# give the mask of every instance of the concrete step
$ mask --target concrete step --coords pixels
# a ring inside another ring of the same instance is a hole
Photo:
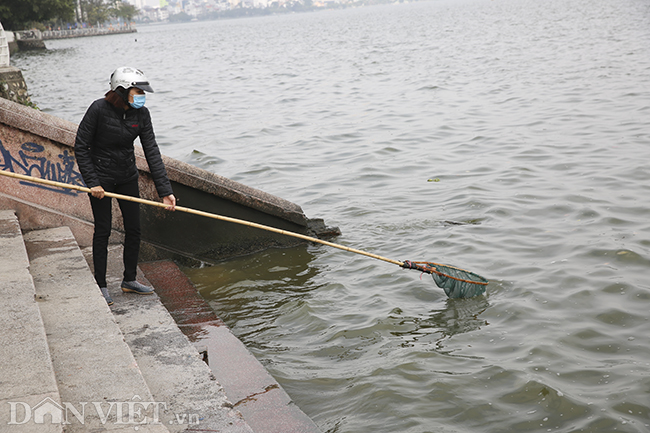
[[[156,294],[144,296],[130,293],[123,293],[120,288],[123,270],[122,261],[123,247],[116,245],[109,246],[107,277],[109,291],[115,302],[111,309],[152,393],[154,400],[165,403],[165,408],[161,412],[161,419],[171,432],[192,431],[216,431],[224,433],[254,433],[251,428],[227,397],[222,386],[216,379],[210,368],[203,360],[198,350],[183,333]],[[86,247],[83,251],[89,264],[92,263],[91,249]],[[144,283],[149,283],[139,268],[138,280]]]
[[[219,349],[202,341],[216,362],[211,370],[156,294],[145,296],[124,293],[120,290],[122,248],[113,244],[109,249],[108,283],[115,305],[108,307],[92,276],[88,263],[92,263],[91,251],[80,251],[70,230],[66,227],[28,232],[23,238],[14,211],[0,212],[0,235],[3,247],[0,251],[0,293],[5,301],[0,307],[0,422],[0,432],[21,432],[142,431],[146,432],[217,431],[225,433],[293,433],[318,432],[317,426],[303,414],[264,369],[223,324],[219,324]],[[197,293],[189,283],[179,284],[166,267],[160,271],[156,262],[149,265],[149,275],[174,281],[165,281],[166,286],[175,288],[174,293]],[[137,279],[148,283],[140,268]]]
[[[122,260],[123,249],[121,245],[109,246],[107,274],[108,289],[115,303],[111,308],[156,400],[169,402],[170,412],[174,412],[174,417],[164,419],[171,432],[184,424],[202,431],[273,433],[321,433],[316,424],[301,411],[277,382],[217,316],[176,264],[169,261],[141,263],[138,269],[138,281],[155,286],[156,294],[144,296],[123,293],[120,289],[123,269]],[[194,345],[198,345],[209,354],[209,365],[202,361]],[[92,261],[91,248],[86,248],[82,251],[90,265]]]
[[[60,398],[42,319],[36,299],[34,284],[29,271],[29,262],[21,231],[14,211],[0,211],[0,293],[0,350],[0,432],[62,432],[62,425],[48,422],[41,424],[35,423],[51,401],[58,402]]]
[[[70,230],[66,226],[61,228],[33,231],[24,235],[30,266],[42,319],[47,335],[47,339],[58,387],[60,400],[53,401],[49,408],[56,414],[58,409],[63,415],[66,433],[93,431],[133,431],[157,433],[166,433],[170,430],[160,420],[161,402],[155,401],[114,317],[106,303]]]

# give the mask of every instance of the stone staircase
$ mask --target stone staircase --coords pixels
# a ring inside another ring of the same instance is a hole
[[[52,432],[123,431],[154,432],[215,431],[227,433],[253,433],[252,429],[232,404],[197,350],[182,333],[155,295],[136,298],[111,312],[95,283],[85,258],[68,227],[34,231],[22,235],[15,211],[0,211],[0,432]]]

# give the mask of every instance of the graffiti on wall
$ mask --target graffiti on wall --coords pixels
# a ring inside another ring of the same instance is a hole
[[[64,183],[80,186],[85,186],[80,173],[75,170],[75,158],[66,149],[62,153],[58,155],[59,160],[55,161],[48,159],[45,153],[45,147],[36,143],[28,142],[22,144],[19,151],[14,155],[7,149],[6,149],[0,139],[0,169],[11,172]],[[43,185],[25,181],[20,181],[21,184],[32,186],[68,195],[79,195],[79,191],[53,187]]]

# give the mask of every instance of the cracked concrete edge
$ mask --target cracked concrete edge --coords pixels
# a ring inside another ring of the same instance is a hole
[[[166,308],[171,308],[173,317],[189,338],[202,346],[207,350],[210,368],[235,406],[242,414],[254,431],[269,433],[321,433],[316,424],[293,402],[288,394],[268,371],[217,315],[204,298],[200,295],[187,276],[171,261],[141,263],[140,267],[156,288],[157,292]]]
[[[171,432],[184,431],[184,426],[179,417],[186,416],[188,420],[196,420],[201,429],[217,430],[223,432],[251,433],[253,431],[244,420],[240,412],[234,409],[223,389],[201,357],[198,351],[181,332],[164,306],[155,298],[144,300],[132,296],[130,301],[113,310],[117,321],[125,336],[126,341],[138,362],[155,399],[166,403],[166,409],[162,415],[162,419]]]
[[[171,432],[180,432],[192,427],[229,433],[252,433],[253,431],[244,419],[239,411],[235,409],[210,369],[201,358],[199,352],[178,327],[168,310],[164,307],[156,294],[144,296],[121,292],[120,285],[122,278],[122,245],[113,245],[109,247],[107,280],[109,292],[115,302],[111,310],[138,364],[155,400],[165,403],[166,407],[161,413],[161,420]],[[88,263],[92,264],[92,248],[84,248],[83,253]],[[140,269],[138,269],[138,281],[150,284]]]

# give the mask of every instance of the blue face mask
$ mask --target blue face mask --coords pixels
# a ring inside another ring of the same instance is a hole
[[[133,95],[133,102],[131,103],[132,102],[129,103],[132,108],[138,109],[144,106],[145,104],[146,96],[143,94],[137,94]]]

